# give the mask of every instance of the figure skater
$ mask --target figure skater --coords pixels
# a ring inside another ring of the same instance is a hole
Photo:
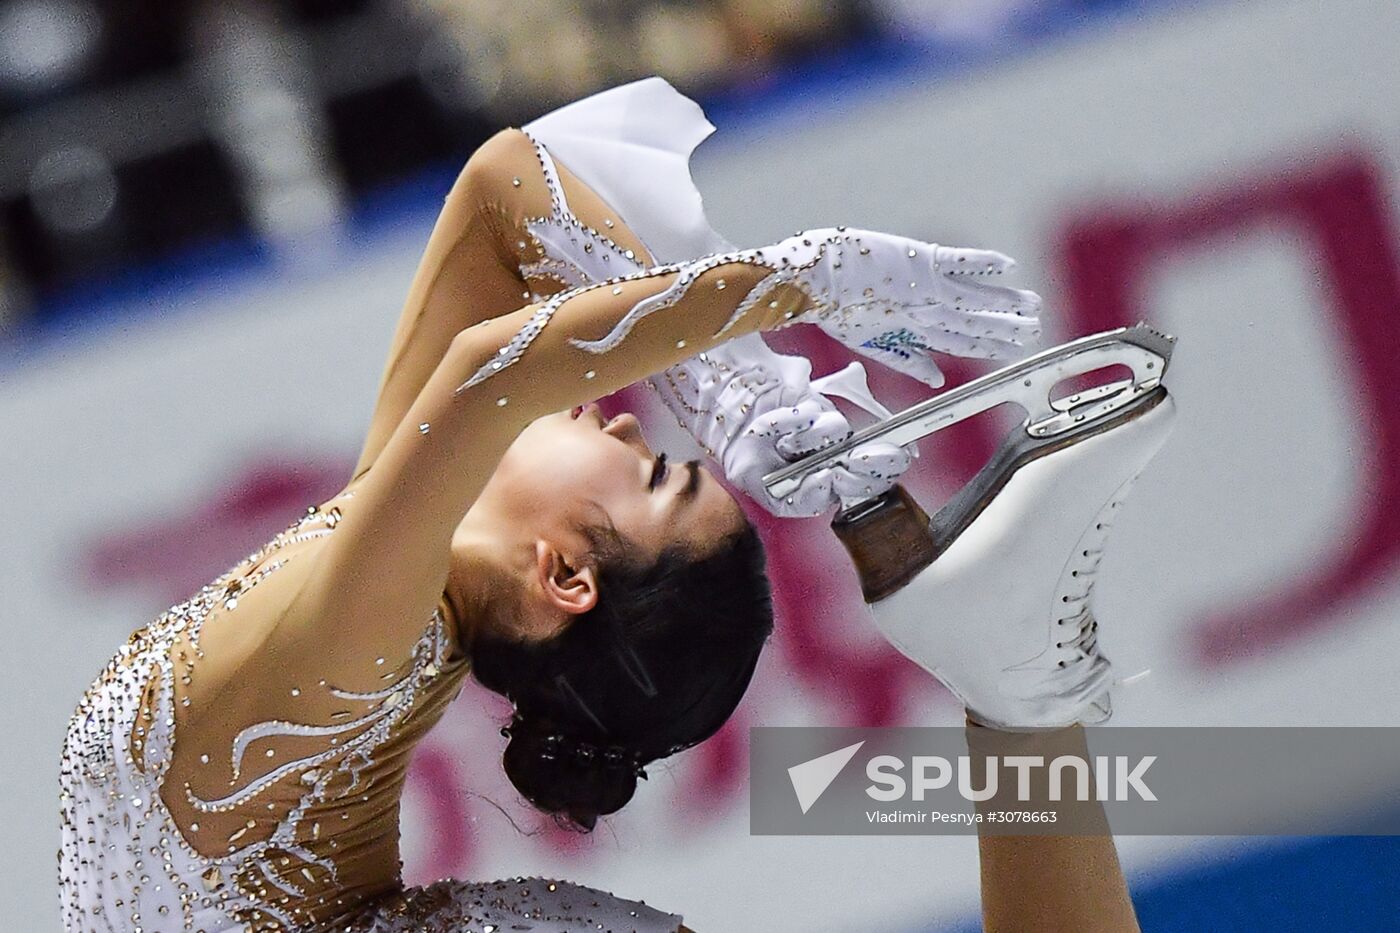
[[[696,106],[656,78],[601,93],[487,141],[466,164],[432,233],[395,335],[363,452],[348,484],[229,571],[131,636],[84,696],[68,729],[62,760],[60,883],[68,930],[682,930],[681,917],[580,885],[541,879],[403,887],[398,850],[400,798],[410,753],[471,675],[513,703],[502,767],[533,805],[585,831],[629,802],[648,765],[703,741],[721,727],[742,697],[773,624],[760,540],[734,500],[700,462],[674,463],[649,447],[631,413],[605,420],[593,400],[647,379],[732,483],[777,515],[819,515],[846,497],[883,492],[910,464],[906,449],[869,443],[776,501],[759,480],[779,465],[849,436],[850,428],[822,389],[874,404],[854,369],[814,386],[807,361],[769,352],[758,332],[809,322],[855,351],[937,386],[942,380],[929,351],[998,359],[1037,334],[1038,297],[996,282],[1012,262],[997,252],[954,249],[873,231],[839,228],[807,231],[758,249],[733,249],[707,226],[688,168],[691,149],[713,129]],[[1013,925],[1047,910],[1079,929],[1131,929],[1132,913],[1109,838],[984,842],[988,916]],[[1073,704],[1046,741],[1075,741]],[[1081,896],[1094,898],[1097,920],[1085,921]]]

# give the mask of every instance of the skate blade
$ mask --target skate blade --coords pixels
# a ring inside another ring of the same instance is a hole
[[[1012,434],[1035,440],[1072,439],[1094,433],[1102,424],[1125,410],[1134,408],[1158,387],[1169,365],[1175,339],[1141,323],[1084,337],[1048,349],[909,408],[852,434],[849,438],[766,475],[762,481],[769,494],[779,499],[794,492],[806,477],[838,463],[850,451],[874,440],[905,446],[1008,401],[1023,408],[1027,416]],[[1051,392],[1060,382],[1117,364],[1129,368],[1131,378],[1104,383],[1061,399],[1051,399]],[[846,503],[847,508],[856,507],[860,500]]]
[[[1016,473],[1034,461],[1137,420],[1170,398],[1165,386],[1157,385],[1145,394],[1135,394],[1131,400],[1107,415],[1051,436],[1039,437],[1022,432],[1011,432],[987,464],[933,515],[929,528],[933,541],[933,555],[940,554],[976,519]]]
[[[901,485],[842,509],[833,519],[832,529],[851,557],[861,583],[862,594],[866,602],[873,605],[898,592],[938,559],[984,512],[1019,471],[1035,461],[1120,428],[1143,417],[1172,398],[1165,387],[1161,384],[1110,414],[1084,426],[1050,437],[1034,437],[1021,430],[1008,435],[988,463],[931,517]]]

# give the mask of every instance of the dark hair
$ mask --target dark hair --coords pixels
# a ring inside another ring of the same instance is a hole
[[[484,686],[513,700],[513,719],[501,732],[511,738],[503,754],[504,771],[521,794],[564,824],[591,831],[599,816],[617,811],[630,800],[647,763],[703,741],[717,731],[736,708],[751,679],[762,648],[773,629],[773,612],[762,544],[754,527],[748,523],[701,558],[672,547],[645,566],[629,558],[615,531],[591,529],[599,586],[598,605],[571,622],[560,635],[543,642],[510,641],[494,634],[479,634],[472,647],[472,673]]]

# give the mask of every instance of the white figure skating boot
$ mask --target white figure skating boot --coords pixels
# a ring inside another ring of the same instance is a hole
[[[901,486],[875,498],[849,502],[832,526],[854,558],[878,628],[896,648],[934,675],[961,699],[973,720],[999,729],[1026,730],[1104,721],[1110,713],[1111,666],[1098,649],[1097,627],[1090,598],[1107,533],[1134,480],[1168,437],[1175,405],[1161,381],[1171,355],[1173,339],[1140,325],[1086,337],[1042,352],[948,392],[856,433],[847,442],[764,477],[773,496],[847,446],[878,440],[903,445],[1007,401],[1017,402],[1029,413],[978,475],[931,519]],[[1050,390],[1062,380],[1116,363],[1128,366],[1133,377],[1051,401]]]

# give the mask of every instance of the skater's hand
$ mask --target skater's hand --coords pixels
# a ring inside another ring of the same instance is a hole
[[[1039,336],[1040,297],[1033,292],[992,283],[1015,264],[1011,258],[995,251],[947,247],[880,232],[847,228],[810,230],[763,250],[769,258],[800,269],[796,279],[807,287],[817,306],[794,320],[813,324],[852,350],[934,387],[941,386],[945,379],[930,352],[935,350],[963,357],[1002,359],[1017,356],[1016,349]]]
[[[870,394],[859,363],[819,380],[811,380],[811,364],[806,358],[774,353],[758,334],[749,334],[678,364],[649,381],[691,436],[720,464],[727,479],[772,513],[781,517],[808,517],[822,514],[840,503],[840,497],[873,495],[887,490],[910,465],[911,452],[886,442],[862,445],[839,462],[805,479],[796,491],[779,499],[770,496],[762,482],[764,476],[810,453],[846,439],[853,432],[848,420],[822,392],[850,399],[879,418],[889,414]]]
[[[890,488],[911,463],[911,454],[906,449],[886,442],[873,442],[861,445],[833,464],[805,478],[796,490],[778,500],[769,494],[761,481],[765,475],[850,436],[852,430],[846,418],[821,394],[814,392],[793,405],[772,409],[755,418],[731,444],[725,467],[727,476],[770,512],[781,517],[808,517],[823,514],[839,503],[841,497],[864,497],[878,494]]]

